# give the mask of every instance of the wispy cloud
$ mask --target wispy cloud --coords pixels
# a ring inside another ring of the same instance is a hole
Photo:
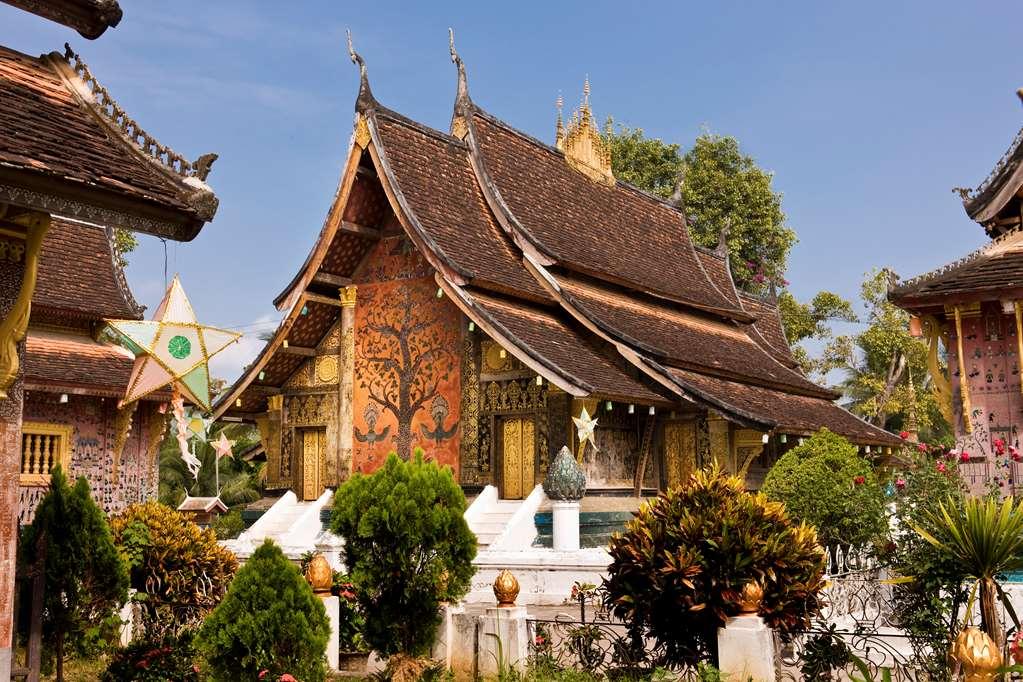
[[[245,334],[236,342],[215,356],[210,361],[210,371],[212,377],[225,379],[230,383],[234,382],[242,373],[245,367],[253,361],[265,345],[265,341],[260,338],[260,332],[273,330],[278,319],[270,315],[265,315],[258,319],[244,330]]]

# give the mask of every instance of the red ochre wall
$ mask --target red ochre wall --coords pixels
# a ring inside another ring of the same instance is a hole
[[[973,492],[984,493],[990,484],[1009,495],[1015,487],[1023,488],[1023,467],[1012,460],[1007,447],[1004,455],[997,455],[992,441],[1000,438],[1008,444],[1020,448],[1020,427],[1023,420],[1023,394],[1021,390],[1020,362],[1014,315],[1004,315],[997,304],[984,304],[981,315],[962,318],[964,364],[971,402],[970,422],[973,432],[966,432],[963,416],[955,324],[950,316],[950,340],[948,352],[949,374],[953,391],[953,406],[957,449],[968,453],[971,460],[960,468]]]
[[[116,399],[70,395],[68,403],[60,404],[58,394],[44,393],[27,393],[24,404],[23,421],[28,422],[42,422],[74,426],[71,441],[72,452],[69,478],[72,482],[80,476],[86,476],[94,500],[107,513],[116,513],[132,503],[155,498],[158,490],[158,476],[157,463],[149,461],[146,444],[147,419],[163,417],[155,414],[155,403],[142,401],[133,416],[133,422],[122,453],[116,482],[112,475],[113,448],[115,439]],[[30,523],[37,505],[48,488],[42,486],[19,486],[19,524]]]
[[[445,297],[437,297],[438,288],[431,268],[405,237],[391,237],[380,240],[353,279],[358,288],[355,312],[354,442],[353,470],[367,474],[380,466],[392,450],[405,455],[420,446],[428,459],[450,466],[458,477],[459,455],[461,312]]]

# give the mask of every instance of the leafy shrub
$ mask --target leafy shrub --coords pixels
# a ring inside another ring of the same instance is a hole
[[[334,572],[331,593],[339,598],[339,614],[338,631],[339,647],[340,651],[357,652],[368,650],[363,634],[365,619],[358,601],[355,585],[346,573]]]
[[[225,597],[203,624],[196,645],[204,654],[214,681],[255,680],[263,673],[262,679],[276,679],[289,673],[304,682],[318,682],[325,679],[324,655],[330,632],[330,626],[323,603],[314,593],[296,566],[289,561],[275,544],[268,539],[239,570]]]
[[[951,498],[960,502],[965,496],[966,488],[958,469],[958,457],[939,448],[925,448],[907,457],[903,467],[892,473],[897,485],[894,497],[896,531],[881,558],[895,574],[912,579],[895,585],[893,589],[894,617],[908,635],[919,663],[924,666],[933,679],[943,679],[949,676],[946,654],[959,630],[958,615],[969,596],[970,583],[967,579],[967,568],[922,538],[911,529],[918,526],[938,539],[946,539],[945,530],[931,521],[940,503]]]
[[[127,597],[128,577],[126,568],[115,546],[105,514],[94,502],[85,478],[79,478],[72,489],[59,466],[51,472],[49,489],[38,505],[32,524],[24,529],[21,539],[23,570],[30,570],[37,560],[37,551],[45,543],[45,582],[43,604],[43,618],[45,649],[56,657],[56,680],[63,680],[63,664],[67,646],[93,639]],[[31,581],[25,581],[24,603],[31,604]]]
[[[139,622],[149,640],[158,640],[182,628],[195,627],[221,600],[238,565],[233,554],[219,545],[213,530],[200,528],[181,513],[156,501],[131,506],[113,518],[111,524],[116,542],[129,564],[132,587],[138,591]]]
[[[767,497],[783,502],[791,518],[815,526],[820,540],[825,546],[844,545],[863,547],[881,538],[888,528],[884,504],[884,493],[869,462],[858,454],[857,447],[844,438],[822,428],[818,433],[786,453],[769,471],[762,490]]]
[[[236,510],[219,516],[212,522],[211,527],[214,531],[218,540],[232,539],[238,537],[245,528],[245,524],[240,512]]]
[[[745,585],[754,580],[765,589],[760,614],[770,626],[784,634],[808,626],[811,617],[819,612],[825,557],[812,527],[791,522],[782,504],[768,499],[765,495],[747,493],[741,480],[716,470],[696,472],[682,485],[643,505],[624,533],[613,538],[610,545],[611,563],[604,584],[606,606],[628,626],[633,640],[652,639],[664,650],[664,659],[657,662],[670,667],[713,659],[718,628],[739,612],[740,593]]]
[[[100,682],[164,682],[169,679],[178,682],[198,682],[200,678],[195,664],[196,654],[193,643],[194,634],[190,631],[184,631],[178,636],[171,636],[159,641],[137,641],[120,650],[115,654],[102,677]]]
[[[424,460],[418,448],[412,461],[404,462],[392,453],[383,467],[370,475],[355,474],[337,493],[331,521],[332,530],[345,539],[343,562],[349,569],[363,613],[368,614],[364,634],[367,644],[386,657],[401,653],[417,656],[427,654],[435,638],[440,619],[439,601],[460,599],[468,590],[474,570],[471,563],[476,551],[476,539],[463,518],[466,505],[463,493],[453,479],[450,469]]]

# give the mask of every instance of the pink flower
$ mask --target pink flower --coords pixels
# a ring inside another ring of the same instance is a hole
[[[545,641],[543,637],[539,635],[535,637],[535,645],[537,646],[541,646],[543,645]]]
[[[857,485],[861,485],[865,483],[865,477],[861,475],[854,477],[854,483]]]
[[[926,453],[928,449],[927,445],[923,443],[918,443],[917,446],[918,451],[922,453]]]
[[[937,466],[937,470],[942,473],[946,473],[947,469],[946,463],[942,462],[938,462]]]
[[[263,669],[258,675],[258,679],[262,680],[266,677],[269,671],[267,669]]]
[[[899,433],[899,437],[903,440],[907,440],[909,437],[909,432],[904,430]]]
[[[762,283],[766,280],[765,276],[761,273],[756,273],[758,274],[754,275],[753,280],[757,283]]]
[[[906,482],[903,478],[899,478],[895,481],[895,485],[898,490],[903,490],[906,486]]]
[[[299,682],[296,678],[289,673],[285,673],[279,678],[279,682]]]
[[[1000,448],[1004,447],[1005,443],[1003,439],[999,438],[995,438],[997,439],[994,439],[993,443],[996,448]]]
[[[964,451],[960,454],[960,461],[965,463],[970,461],[970,455],[968,452]]]

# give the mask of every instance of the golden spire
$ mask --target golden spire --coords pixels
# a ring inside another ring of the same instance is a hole
[[[615,181],[611,168],[610,146],[601,135],[594,124],[589,101],[590,91],[590,84],[587,76],[584,81],[582,102],[579,109],[573,113],[567,129],[560,132],[556,139],[556,146],[564,152],[567,163],[573,168],[595,181],[613,185]],[[559,96],[559,107],[558,126],[561,131],[561,99]]]
[[[563,101],[563,97],[559,94],[556,100],[557,117],[556,124],[556,128],[555,145],[559,150],[563,149],[565,134],[565,130],[562,119]]]

